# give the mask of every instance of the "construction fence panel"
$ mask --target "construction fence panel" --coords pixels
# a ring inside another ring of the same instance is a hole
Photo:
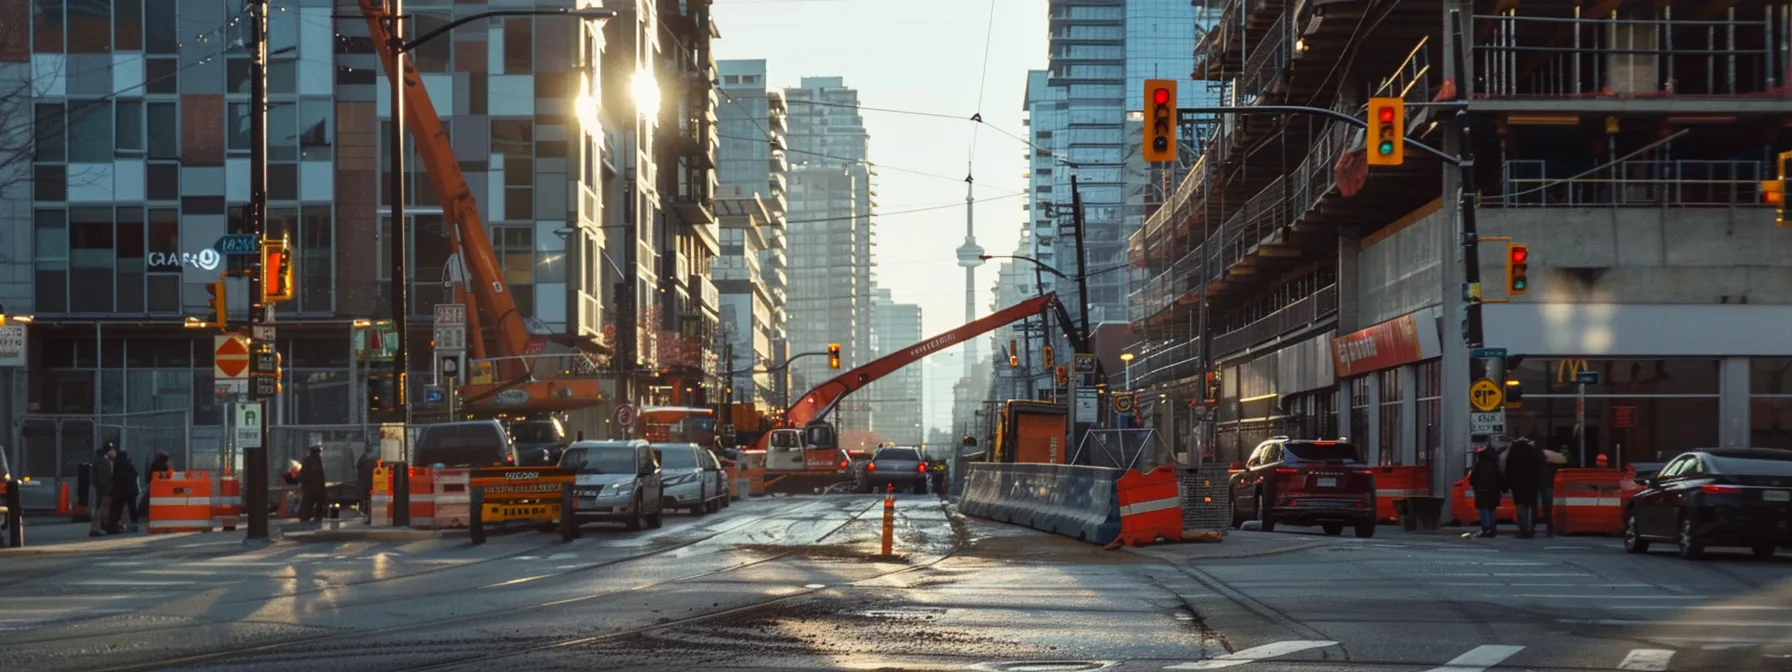
[[[191,413],[185,409],[115,414],[27,414],[21,418],[19,442],[19,473],[39,480],[76,478],[81,464],[91,463],[96,459],[98,448],[110,440],[127,452],[139,471],[146,470],[158,452],[169,453],[172,469],[216,469],[217,453],[210,451],[193,451]]]
[[[380,425],[358,425],[323,425],[277,426],[268,428],[268,441],[267,450],[270,485],[277,488],[284,484],[283,474],[301,462],[312,445],[322,445],[326,484],[331,490],[331,499],[359,499],[361,495],[357,465],[363,454],[370,449],[378,450]]]
[[[1230,528],[1233,515],[1233,503],[1231,495],[1228,468],[1224,464],[1182,469],[1178,471],[1184,531],[1222,531]]]

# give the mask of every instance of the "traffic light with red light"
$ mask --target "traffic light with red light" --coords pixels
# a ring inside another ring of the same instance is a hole
[[[1042,346],[1042,368],[1050,369],[1055,366],[1055,350],[1050,344]]]
[[[841,368],[841,346],[837,343],[830,343],[827,350],[829,361],[829,366],[832,370]]]
[[[290,300],[294,297],[293,268],[290,248],[287,240],[283,238],[278,240],[263,240],[261,248],[261,263],[259,271],[261,275],[261,293],[260,302],[265,305]]]
[[[1008,349],[1009,353],[1008,358],[1011,367],[1015,368],[1019,368],[1020,364],[1018,353],[1018,345],[1017,340],[1011,340]]]
[[[1508,296],[1517,296],[1525,294],[1528,290],[1528,247],[1521,243],[1509,243],[1507,247],[1506,264],[1507,290]]]
[[[1176,160],[1177,94],[1177,81],[1170,79],[1145,79],[1144,141],[1142,149],[1142,158],[1148,162],[1166,162]]]
[[[1069,369],[1068,365],[1057,365],[1055,369],[1055,381],[1057,386],[1067,388],[1069,384]]]
[[[1404,136],[1405,124],[1403,99],[1395,97],[1376,97],[1370,99],[1366,138],[1367,152],[1366,162],[1370,165],[1385,166],[1398,166],[1404,162]]]
[[[209,296],[208,301],[213,313],[212,321],[221,332],[229,331],[226,324],[227,314],[227,296],[225,276],[221,273],[218,281],[210,283],[204,285]]]

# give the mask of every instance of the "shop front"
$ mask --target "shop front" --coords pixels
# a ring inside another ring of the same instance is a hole
[[[1371,463],[1385,465],[1428,465],[1436,455],[1442,435],[1442,351],[1438,328],[1439,309],[1432,308],[1404,315],[1331,340],[1330,351],[1335,378],[1340,382],[1336,400],[1342,424],[1340,434],[1353,440]]]

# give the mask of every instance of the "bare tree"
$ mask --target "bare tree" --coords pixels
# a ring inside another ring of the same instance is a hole
[[[0,195],[12,195],[15,186],[30,182],[36,149],[36,126],[34,104],[44,92],[38,83],[45,79],[35,72],[31,57],[30,28],[27,14],[8,9],[0,9]]]

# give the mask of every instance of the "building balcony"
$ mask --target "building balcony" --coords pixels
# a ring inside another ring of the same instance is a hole
[[[1335,284],[1321,289],[1241,328],[1214,337],[1211,355],[1215,360],[1261,345],[1274,342],[1282,337],[1325,326],[1337,314],[1338,290]]]
[[[720,294],[715,284],[708,278],[699,274],[693,274],[688,278],[692,297],[703,308],[712,313],[718,312],[720,308]]]
[[[1474,14],[1469,33],[1475,36],[1475,100],[1508,109],[1582,109],[1614,112],[1678,108],[1690,112],[1698,108],[1720,113],[1775,112],[1783,115],[1792,101],[1792,87],[1785,83],[1783,20],[1757,11],[1737,11],[1733,5],[1670,8],[1668,2],[1626,9],[1621,20],[1608,12],[1580,11],[1573,4],[1518,5],[1494,15]],[[1727,105],[1710,99],[1730,99]]]
[[[1682,208],[1753,206],[1764,202],[1760,182],[1767,178],[1765,167],[1760,161],[1706,161],[1698,160],[1624,161],[1590,173],[1598,165],[1540,160],[1510,160],[1503,162],[1498,192],[1481,194],[1481,207],[1521,208],[1526,207],[1649,207]]]

